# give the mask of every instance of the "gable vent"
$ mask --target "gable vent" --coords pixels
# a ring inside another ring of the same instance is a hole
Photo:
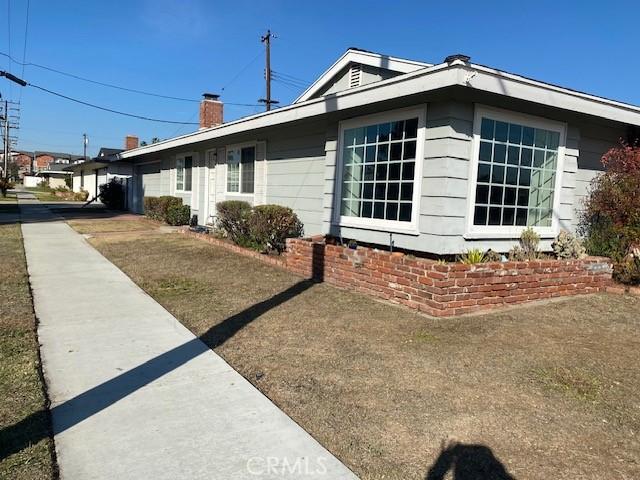
[[[349,88],[353,88],[361,86],[361,64],[355,64],[351,66],[349,76]]]

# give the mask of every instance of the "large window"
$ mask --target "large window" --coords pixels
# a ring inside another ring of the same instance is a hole
[[[416,161],[418,148],[419,115],[379,122],[365,122],[352,128],[346,127],[342,130],[342,183],[340,209],[341,216],[392,222],[412,222],[415,205],[413,204],[416,172]]]
[[[245,193],[250,194],[254,193],[255,171],[255,146],[250,146],[246,147],[227,147],[227,192],[234,193]]]
[[[184,156],[186,157],[176,158],[176,191],[191,191],[192,187],[192,172],[193,156]]]
[[[480,123],[477,153],[475,196],[473,211],[473,227],[552,227],[555,190],[561,144],[562,127],[553,124],[549,127],[535,122],[531,124],[519,120],[513,121],[498,114],[484,113],[478,117]]]

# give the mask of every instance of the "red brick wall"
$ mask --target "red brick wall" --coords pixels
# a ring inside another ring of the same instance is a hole
[[[407,306],[438,317],[456,315],[541,299],[604,291],[611,282],[611,266],[608,259],[593,257],[577,260],[546,260],[526,262],[488,263],[472,265],[458,263],[440,264],[435,261],[361,247],[354,250],[348,248],[300,239],[289,239],[287,243],[286,262],[288,269],[304,277],[314,277],[341,288],[353,290]]]
[[[223,104],[221,101],[205,99],[200,102],[199,121],[200,128],[209,128],[223,123]]]
[[[46,154],[41,154],[43,155],[36,155],[35,164],[35,166],[36,170],[40,170],[45,169],[49,166],[50,163],[54,161],[54,157],[50,155]]]

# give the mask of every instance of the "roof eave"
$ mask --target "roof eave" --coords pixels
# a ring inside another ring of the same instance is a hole
[[[120,158],[125,159],[213,139],[245,131],[289,122],[372,103],[426,92],[457,85],[515,98],[556,108],[573,111],[622,123],[640,126],[640,107],[622,103],[552,85],[478,65],[456,61],[449,64],[439,64],[389,79],[302,102],[227,123],[121,153]]]

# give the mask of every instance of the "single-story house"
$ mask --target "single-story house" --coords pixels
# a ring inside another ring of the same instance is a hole
[[[639,107],[535,80],[471,62],[468,56],[454,55],[435,65],[350,48],[291,105],[226,123],[222,123],[222,103],[216,96],[206,95],[200,106],[201,130],[124,152],[119,156],[132,165],[132,210],[142,212],[144,196],[172,195],[183,199],[203,226],[215,222],[217,202],[234,198],[255,204],[273,203],[291,207],[304,223],[305,235],[326,234],[367,243],[383,245],[434,254],[456,254],[471,248],[508,252],[528,225],[542,236],[545,249],[561,229],[576,230],[580,205],[590,182],[601,168],[600,156],[622,139],[637,139],[640,123]]]
[[[72,188],[75,193],[85,189],[89,194],[89,200],[94,199],[99,193],[99,187],[108,182],[113,178],[118,178],[126,184],[131,175],[131,166],[126,162],[117,162],[120,153],[124,151],[123,149],[101,147],[97,156],[86,161],[67,166],[67,170],[73,175]],[[130,148],[134,148],[138,146],[138,139],[134,136],[127,136],[124,144]]]
[[[24,186],[29,187],[36,187],[40,183],[44,181],[51,188],[66,187],[70,184],[71,178],[71,172],[67,171],[68,162],[52,162],[48,164],[46,169],[39,170],[33,175],[25,175],[23,178]]]

